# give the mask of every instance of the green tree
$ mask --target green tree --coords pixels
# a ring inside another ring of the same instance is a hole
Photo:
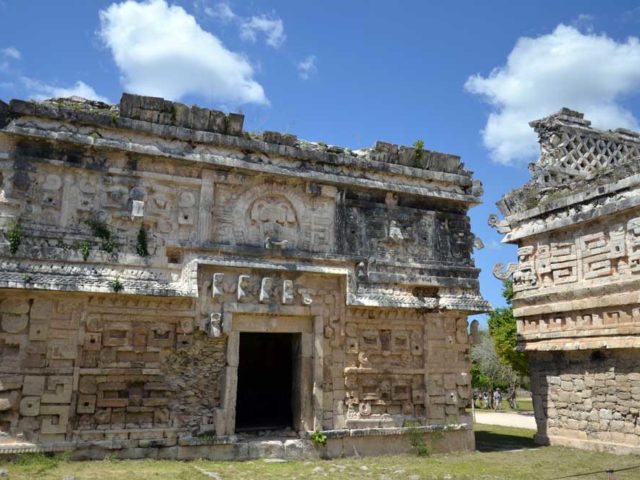
[[[507,302],[507,307],[494,309],[489,315],[488,324],[490,334],[494,341],[497,354],[502,361],[508,364],[522,377],[528,376],[528,363],[524,353],[516,351],[516,322],[513,312],[512,306],[513,290],[511,281],[505,281],[503,288],[503,296]]]
[[[471,370],[473,387],[483,390],[491,390],[497,386],[505,390],[519,382],[519,375],[509,364],[501,360],[496,352],[494,341],[486,330],[480,333],[480,338],[478,343],[472,346],[471,352],[472,366]]]

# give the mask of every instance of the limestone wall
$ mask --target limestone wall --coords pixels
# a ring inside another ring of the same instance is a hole
[[[209,409],[216,403],[216,386],[223,362],[224,342],[211,342],[204,353],[194,335],[193,298],[177,299],[57,294],[3,290],[0,294],[0,356],[0,397],[3,403],[0,418],[3,430],[13,435],[23,434],[26,440],[43,443],[85,438],[84,431],[101,431],[90,438],[103,438],[113,430],[146,428],[160,430],[187,426],[194,416],[201,423],[202,413],[183,399],[195,394],[187,389],[195,383],[212,390],[198,399],[210,398]],[[179,362],[189,365],[195,354],[206,373],[207,382],[194,378],[193,366],[181,371]]]
[[[639,354],[636,349],[620,349],[609,351],[596,351],[540,352],[530,354],[531,379],[535,393],[533,398],[538,426],[538,439],[547,443],[551,436],[553,443],[572,446],[581,444],[590,448],[621,453],[638,453],[640,449],[640,425],[638,425],[640,392],[640,373],[638,369]]]
[[[469,347],[466,319],[452,315],[425,314],[393,311],[379,312],[363,309],[347,311],[345,363],[345,369],[335,381],[346,386],[346,425],[355,428],[366,426],[402,425],[402,417],[419,418],[425,417],[434,423],[458,423],[470,398]],[[342,392],[338,391],[336,397],[341,400]]]

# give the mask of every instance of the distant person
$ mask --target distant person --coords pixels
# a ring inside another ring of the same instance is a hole
[[[512,410],[516,410],[517,409],[516,398],[516,388],[514,387],[510,389],[508,396],[508,401],[509,405]]]
[[[498,411],[501,407],[502,396],[499,388],[496,388],[494,392],[493,391],[494,410]]]
[[[487,392],[485,390],[482,395],[483,399],[483,408],[488,409],[489,407],[489,396]]]

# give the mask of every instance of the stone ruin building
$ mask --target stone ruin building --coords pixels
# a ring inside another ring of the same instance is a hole
[[[470,396],[468,314],[489,309],[479,292],[467,209],[480,201],[481,187],[456,156],[380,142],[373,149],[355,150],[301,141],[291,134],[243,132],[243,116],[126,94],[116,106],[74,98],[38,102],[14,100],[0,105],[0,425],[0,452],[74,449],[79,458],[129,457],[242,459],[263,456],[344,455],[407,451],[417,428],[436,450],[472,449],[475,440],[465,408]],[[247,433],[278,430],[275,441],[258,441]],[[309,438],[314,430],[327,433],[327,446],[315,446]]]
[[[539,160],[530,165],[531,179],[526,185],[505,195],[498,204],[505,220],[493,216],[488,220],[504,237],[503,242],[518,244],[518,264],[511,264],[504,272],[501,264],[493,271],[499,279],[512,276],[519,347],[526,352],[529,362],[539,442],[593,449],[640,453],[640,206],[640,134],[627,130],[603,131],[592,128],[581,113],[564,109],[558,113],[530,124],[538,135],[541,150]]]

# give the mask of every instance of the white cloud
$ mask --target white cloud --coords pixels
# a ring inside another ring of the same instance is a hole
[[[592,33],[594,29],[595,15],[580,13],[570,24],[577,29],[585,31],[589,33]]]
[[[109,103],[108,99],[98,94],[92,87],[81,81],[78,81],[73,85],[69,87],[62,87],[51,85],[41,81],[25,76],[21,76],[11,67],[10,62],[20,60],[22,57],[21,51],[12,46],[0,49],[0,73],[8,74],[10,81],[4,81],[0,83],[0,89],[16,91],[19,84],[21,90],[29,98],[37,100],[42,100],[54,97],[64,97],[77,96],[92,100],[97,100]]]
[[[4,57],[11,58],[17,60],[21,59],[21,52],[16,48],[12,46],[10,46],[1,50],[1,52]]]
[[[494,160],[505,165],[530,160],[536,156],[538,151],[535,133],[528,125],[529,121],[541,118],[566,107],[581,111],[597,128],[638,128],[638,122],[632,113],[621,104],[622,97],[640,91],[640,44],[637,38],[631,37],[624,42],[618,42],[603,34],[581,33],[577,28],[560,24],[552,33],[534,38],[523,37],[518,40],[503,66],[496,68],[486,77],[477,74],[468,78],[464,86],[467,91],[481,96],[493,109],[482,132],[484,142]]]
[[[0,73],[10,73],[11,69],[11,62],[17,60],[21,60],[21,54],[19,50],[12,46],[0,49]]]
[[[204,5],[204,11],[208,16],[221,19],[225,22],[229,22],[236,19],[237,17],[233,11],[228,3],[221,2],[216,4],[213,6]]]
[[[179,6],[169,6],[165,0],[150,0],[143,3],[128,0],[121,3],[115,3],[100,12],[101,28],[99,33],[103,41],[111,50],[116,64],[121,72],[121,79],[126,91],[176,100],[190,94],[199,95],[215,102],[268,104],[263,88],[254,78],[254,71],[248,60],[243,56],[228,50],[216,36],[202,29],[195,19]]]
[[[27,90],[27,94],[29,98],[37,100],[42,100],[50,98],[69,97],[76,96],[91,100],[98,100],[106,103],[110,103],[108,99],[100,95],[90,86],[81,81],[77,81],[72,87],[58,87],[47,84],[40,81],[25,77],[19,79]]]
[[[268,15],[256,15],[249,17],[243,17],[236,14],[228,2],[220,2],[211,6],[202,0],[202,4],[198,5],[208,16],[219,19],[226,23],[231,22],[235,22],[240,30],[240,36],[244,41],[256,42],[259,34],[264,34],[266,44],[274,48],[279,48],[284,42],[286,38],[283,21],[274,14]]]
[[[314,73],[318,71],[315,63],[316,59],[315,55],[310,55],[298,63],[297,67],[299,76],[301,79],[306,80]]]
[[[264,34],[268,45],[274,48],[280,47],[286,38],[284,31],[284,26],[281,19],[264,15],[260,15],[240,20],[240,35],[242,39],[255,42],[258,34],[260,33]]]

